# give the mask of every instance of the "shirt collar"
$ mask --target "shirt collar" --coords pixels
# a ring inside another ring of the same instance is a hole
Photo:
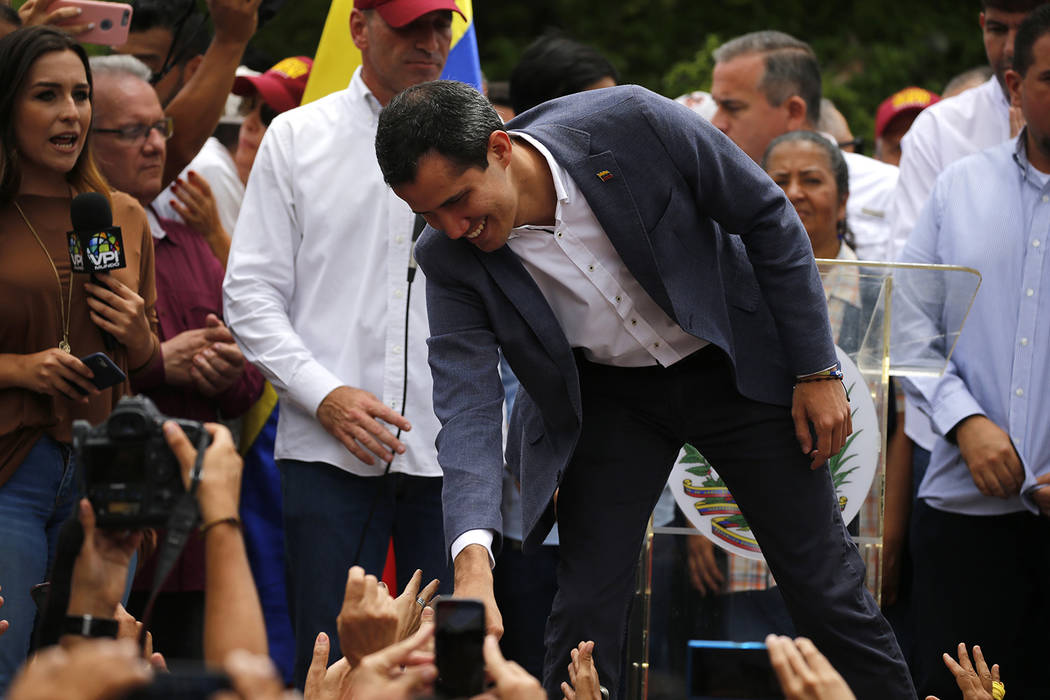
[[[376,122],[382,109],[382,106],[365,83],[362,77],[362,67],[358,66],[355,70],[348,86],[345,92],[350,101],[355,102],[361,101],[367,106]]]
[[[555,227],[561,224],[563,219],[562,213],[563,207],[571,205],[572,197],[565,182],[566,173],[547,148],[539,141],[530,135],[522,131],[511,131],[510,134],[525,141],[535,148],[545,158],[551,174],[555,190],[556,198]],[[550,231],[550,226],[540,226],[524,225],[512,230],[509,237],[514,238],[521,234],[515,231],[533,229],[541,229],[545,231]]]

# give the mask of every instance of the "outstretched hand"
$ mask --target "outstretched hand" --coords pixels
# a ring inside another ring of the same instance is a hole
[[[96,528],[95,513],[88,499],[82,498],[78,505],[78,517],[84,532],[83,543],[74,563],[71,580],[70,596],[67,610],[69,615],[82,615],[87,614],[102,618],[114,618],[124,592],[131,558],[141,542],[143,536],[141,531],[115,531]]]
[[[852,431],[852,416],[844,387],[841,381],[803,381],[797,384],[793,393],[792,413],[796,435],[803,453],[812,458],[811,469],[816,469],[841,450]],[[817,433],[815,443],[810,427]]]
[[[856,700],[854,695],[842,677],[809,639],[800,637],[795,640],[783,636],[769,635],[765,641],[768,649],[770,660],[787,700]]]
[[[959,688],[963,695],[963,700],[993,700],[993,683],[1001,682],[999,665],[995,664],[989,669],[979,646],[975,645],[973,649],[974,663],[971,664],[965,643],[959,643],[957,648],[958,662],[948,653],[944,653],[942,658],[945,664],[954,677]],[[927,696],[926,700],[939,700],[934,696]]]
[[[598,674],[593,659],[593,653],[595,645],[594,641],[584,641],[570,652],[571,662],[568,666],[569,682],[561,682],[561,689],[565,700],[601,700],[601,691]]]

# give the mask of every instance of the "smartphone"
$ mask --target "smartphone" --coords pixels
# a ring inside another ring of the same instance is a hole
[[[780,699],[785,697],[770,661],[766,644],[757,642],[738,643],[716,640],[693,640],[688,643],[687,672],[688,699],[695,700],[749,699],[762,700]]]
[[[123,371],[104,352],[97,352],[80,359],[94,374],[93,378],[89,380],[95,387],[101,390],[125,381],[127,377]]]
[[[113,47],[123,45],[127,41],[133,9],[130,5],[119,2],[107,2],[95,0],[54,0],[48,7],[49,12],[65,7],[79,7],[82,13],[77,17],[66,20],[56,26],[76,25],[93,23],[94,27],[90,30],[74,37],[78,42],[105,45]]]
[[[482,650],[485,634],[485,609],[481,600],[457,598],[442,598],[435,603],[435,652],[438,675],[436,686],[439,696],[447,698],[472,697],[483,692],[485,683],[484,663]]]

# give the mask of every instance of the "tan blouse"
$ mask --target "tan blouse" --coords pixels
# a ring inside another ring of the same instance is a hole
[[[71,270],[66,233],[71,229],[70,198],[22,195],[16,198],[56,265],[62,284],[60,304],[59,287],[47,256],[13,205],[0,207],[0,353],[31,354],[57,346],[62,336],[61,305],[68,299]],[[130,392],[128,381],[103,391],[84,405],[19,388],[0,388],[0,485],[8,479],[44,432],[64,444],[71,441],[73,419],[85,419],[95,425],[106,418],[121,396]],[[111,194],[114,224],[122,229],[127,267],[112,274],[143,297],[152,329],[156,330],[153,244],[144,210],[135,200],[123,193]],[[73,275],[72,299],[69,314],[69,336],[72,353],[78,357],[105,351],[102,334],[90,318],[84,285],[90,278],[85,273]],[[109,356],[128,374],[126,350],[119,344]]]

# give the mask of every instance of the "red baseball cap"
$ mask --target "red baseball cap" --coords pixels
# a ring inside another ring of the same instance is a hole
[[[361,10],[377,10],[382,18],[392,27],[402,27],[414,21],[423,15],[433,11],[444,10],[456,12],[466,19],[463,13],[456,4],[455,0],[354,0],[354,8]]]
[[[260,75],[252,76],[237,76],[232,89],[234,95],[247,96],[258,93],[267,105],[279,113],[284,112],[299,106],[304,92],[313,61],[310,57],[298,56],[284,59]]]
[[[912,86],[904,89],[892,95],[882,102],[878,108],[875,121],[875,138],[880,138],[891,121],[903,114],[909,114],[916,115],[924,109],[940,100],[938,95],[922,88]]]

